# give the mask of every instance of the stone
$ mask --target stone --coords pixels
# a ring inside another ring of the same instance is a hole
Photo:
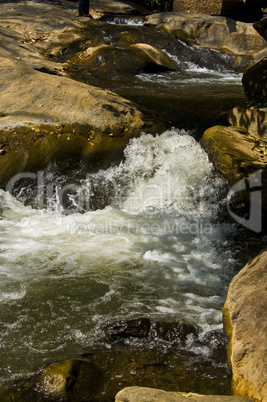
[[[187,340],[189,336],[193,339],[197,339],[197,329],[191,325],[183,323],[171,323],[154,321],[147,318],[137,318],[139,319],[127,320],[122,320],[113,324],[107,328],[106,335],[107,333],[107,339],[114,341],[118,341],[122,342],[128,338],[145,338],[148,340],[159,339],[167,341],[175,342],[177,344],[185,346]]]
[[[92,47],[90,46],[85,50],[76,54],[67,61],[72,64],[66,64],[65,70],[71,74],[73,64],[85,67],[86,71],[89,71],[94,74],[94,77],[99,76],[103,79],[105,77],[110,77],[114,75],[134,75],[140,73],[140,72],[151,73],[167,71],[177,71],[177,65],[161,50],[155,47],[145,43],[137,43],[123,48],[119,48],[116,46],[112,46],[103,44],[98,46]]]
[[[90,9],[89,11],[92,16],[97,19],[102,18],[106,15],[146,15],[151,12],[141,5],[134,2],[128,1],[122,2],[124,1],[106,0],[90,0]]]
[[[159,29],[163,29],[189,44],[201,48],[206,48],[215,50],[224,53],[234,54],[250,60],[259,52],[266,49],[266,42],[255,30],[252,24],[237,21],[224,17],[212,17],[207,15],[179,13],[162,13],[146,16],[147,23],[155,26]]]
[[[174,0],[173,6],[173,10],[177,12],[200,13],[210,15],[220,15],[228,17],[237,20],[249,22],[253,22],[259,20],[262,16],[261,8],[257,1],[252,3],[248,1],[246,3],[242,0],[201,0],[203,1],[195,0]]]
[[[141,387],[127,387],[118,392],[115,398],[115,402],[175,402],[183,402],[187,401],[198,402],[236,402],[249,401],[249,399],[241,398],[233,396],[202,395],[194,393],[188,392],[168,392],[163,390],[151,388]]]
[[[232,212],[231,215],[235,220],[244,226],[255,232],[260,232],[266,229],[267,203],[267,144],[264,142],[250,135],[243,129],[236,127],[213,126],[205,131],[200,141],[202,146],[220,174],[225,177],[234,194],[233,200],[229,202],[228,206]],[[260,187],[260,198],[253,198],[250,192],[254,189]],[[253,199],[253,206],[251,203]]]
[[[52,398],[57,400],[61,400],[67,398],[67,400],[75,401],[86,400],[93,400],[102,390],[104,381],[104,377],[100,370],[88,359],[84,358],[76,358],[54,363],[44,369],[40,375],[36,382],[36,388],[47,398]]]
[[[126,125],[139,127],[142,120],[140,112],[128,101],[111,92],[68,79],[67,77],[57,76],[37,71],[28,67],[21,61],[13,60],[5,58],[0,58],[0,77],[3,77],[2,83],[4,82],[0,96],[0,111],[5,115],[0,120],[0,128],[32,123],[36,124],[45,123],[55,124],[66,123],[75,123],[86,124],[104,131],[108,129],[111,132]]]
[[[224,327],[229,340],[228,353],[229,363],[231,367],[233,376],[233,388],[235,395],[246,397],[254,401],[267,401],[267,385],[266,381],[267,373],[266,363],[267,357],[266,341],[267,333],[267,322],[266,318],[267,304],[267,251],[265,250],[245,266],[233,279],[230,284],[226,301],[223,309]]]
[[[262,140],[267,141],[267,108],[263,106],[259,106],[251,107],[245,105],[243,106],[238,106],[234,108],[230,111],[228,115],[229,119],[229,123],[233,126],[241,127],[253,136]]]
[[[262,19],[261,20],[254,23],[253,26],[256,31],[267,41],[267,17],[266,17]]]
[[[242,78],[242,82],[246,96],[250,99],[256,100],[261,103],[266,104],[267,98],[267,57],[266,57],[246,70]]]

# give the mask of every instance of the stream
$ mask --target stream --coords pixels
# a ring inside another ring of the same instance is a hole
[[[143,107],[153,120],[159,118],[167,126],[161,132],[150,134],[144,133],[130,141],[124,152],[124,158],[120,164],[92,174],[78,165],[67,176],[51,164],[43,171],[29,176],[30,186],[19,185],[12,194],[0,189],[0,310],[1,358],[0,377],[1,383],[29,376],[50,363],[85,353],[113,351],[114,343],[106,334],[108,326],[140,319],[149,319],[151,323],[188,325],[191,329],[181,345],[172,337],[161,337],[159,329],[153,336],[135,337],[132,333],[120,343],[126,350],[133,349],[136,354],[155,349],[164,361],[168,376],[162,371],[136,376],[138,368],[115,373],[116,387],[101,400],[114,400],[111,394],[129,383],[126,371],[131,371],[131,385],[149,385],[165,387],[164,389],[225,394],[231,393],[230,376],[226,355],[226,340],[223,334],[222,309],[231,279],[252,256],[246,249],[253,247],[255,255],[261,248],[264,240],[234,223],[227,214],[227,196],[229,189],[223,179],[219,177],[198,142],[200,132],[216,114],[224,116],[225,111],[244,99],[241,81],[242,73],[227,69],[224,56],[216,56],[216,64],[213,56],[209,65],[201,60],[201,52],[197,51],[199,63],[186,60],[174,54],[170,55],[179,65],[179,71],[153,74],[141,73],[129,79],[113,78],[107,87]],[[99,78],[91,76],[86,81],[101,86]],[[183,367],[180,374],[181,382],[177,381],[177,360]],[[127,30],[140,29],[138,21]],[[126,30],[123,25],[114,25],[116,30]]]

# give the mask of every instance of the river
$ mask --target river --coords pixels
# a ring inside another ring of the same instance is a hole
[[[207,334],[222,330],[222,309],[230,281],[250,256],[245,252],[250,241],[260,249],[261,240],[239,227],[226,216],[228,186],[219,176],[195,137],[195,121],[190,131],[191,122],[183,121],[182,127],[171,128],[157,134],[144,134],[131,140],[124,152],[124,159],[120,164],[93,174],[77,166],[68,177],[56,173],[53,164],[45,170],[29,176],[32,186],[17,188],[13,195],[0,189],[0,277],[1,300],[0,313],[1,337],[0,357],[1,361],[0,376],[1,382],[27,376],[51,362],[72,357],[97,347],[110,348],[105,337],[106,326],[121,320],[129,320],[145,317],[157,322],[180,323],[189,324],[196,328],[200,342],[196,348],[189,335],[184,348],[208,360],[210,346],[200,344]],[[140,74],[132,79],[136,82],[129,98],[136,99],[142,91],[148,99],[155,87],[165,101],[167,93],[192,103],[192,107],[197,107],[208,98],[211,103],[214,96],[223,105],[242,98],[241,74],[222,68],[210,68],[183,62],[183,73]],[[227,372],[227,363],[211,362]],[[193,106],[192,94],[195,90],[198,102]],[[125,86],[120,86],[120,93],[126,92]],[[230,392],[227,387],[218,392]]]

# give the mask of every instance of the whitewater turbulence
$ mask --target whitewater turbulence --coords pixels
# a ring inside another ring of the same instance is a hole
[[[68,211],[64,207],[59,189],[49,208],[37,209],[25,205],[1,189],[0,220],[0,287],[1,359],[2,365],[0,370],[2,379],[32,370],[46,362],[82,352],[84,348],[98,341],[104,324],[122,318],[148,317],[173,322],[180,321],[190,323],[204,332],[222,327],[221,310],[231,276],[229,266],[232,261],[232,253],[226,240],[233,229],[228,224],[219,224],[217,214],[223,203],[223,189],[225,185],[215,174],[212,165],[198,143],[187,133],[177,130],[170,130],[159,136],[145,135],[131,141],[125,151],[125,160],[118,166],[84,177],[68,196]]]

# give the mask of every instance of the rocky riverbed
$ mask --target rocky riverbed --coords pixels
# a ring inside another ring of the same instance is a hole
[[[83,164],[91,173],[121,162],[126,144],[142,132],[154,134],[174,126],[189,128],[183,123],[190,120],[190,129],[200,124],[196,135],[217,169],[233,188],[238,181],[241,185],[236,191],[238,198],[233,200],[233,212],[246,217],[238,223],[259,234],[265,230],[267,145],[266,140],[266,41],[253,27],[252,23],[245,23],[222,17],[168,13],[155,14],[133,3],[94,0],[90,9],[93,19],[77,18],[77,2],[64,1],[59,5],[45,1],[1,2],[0,53],[0,179],[3,190],[15,175],[26,171],[34,174],[53,162],[62,163],[64,170]],[[195,334],[194,328],[145,320],[117,322],[107,329],[107,337],[113,336],[116,347],[110,351],[85,355],[52,364],[31,377],[5,385],[0,392],[1,400],[89,400],[102,401],[109,400],[118,390],[121,366],[131,365],[126,385],[134,385],[157,386],[150,379],[155,375],[162,378],[160,385],[171,390],[173,385],[166,387],[171,366],[182,384],[184,375],[176,361],[178,351],[167,350],[167,362],[162,359],[156,346],[149,344],[147,350],[127,349],[127,337],[142,339],[144,343],[155,339],[161,341],[179,339],[180,356],[190,364],[192,356],[185,356],[181,344],[184,334],[193,340]],[[264,252],[236,276],[230,287],[224,310],[225,326],[229,341],[228,357],[233,374],[233,390],[236,395],[254,401],[267,401],[264,340],[266,335],[266,321],[263,314],[266,309],[266,291],[265,287],[266,257]],[[187,60],[204,68],[220,64],[224,69],[242,73],[246,99],[241,93],[222,104],[213,97],[207,100],[182,97],[157,98],[154,94],[145,98],[137,88],[130,94],[123,82],[133,82],[137,73],[154,74],[182,71],[181,64]],[[180,386],[181,394],[167,394],[146,388],[128,388],[117,396],[118,401],[178,400],[236,401],[234,396],[205,396],[187,392],[191,390],[204,394],[208,390],[192,381],[192,385]],[[250,190],[244,187],[245,181],[262,193],[260,198],[255,199],[254,210],[263,212],[251,221]],[[225,337],[210,333],[205,342],[213,342],[215,359],[225,348]],[[143,29],[132,29],[127,25],[118,26],[106,23],[133,15]],[[223,389],[230,391],[229,374],[225,374]],[[179,64],[170,54],[180,52]],[[263,23],[257,31],[264,32]],[[193,362],[205,366],[208,362]],[[116,381],[110,380],[115,372]],[[194,377],[193,369],[189,379]]]

